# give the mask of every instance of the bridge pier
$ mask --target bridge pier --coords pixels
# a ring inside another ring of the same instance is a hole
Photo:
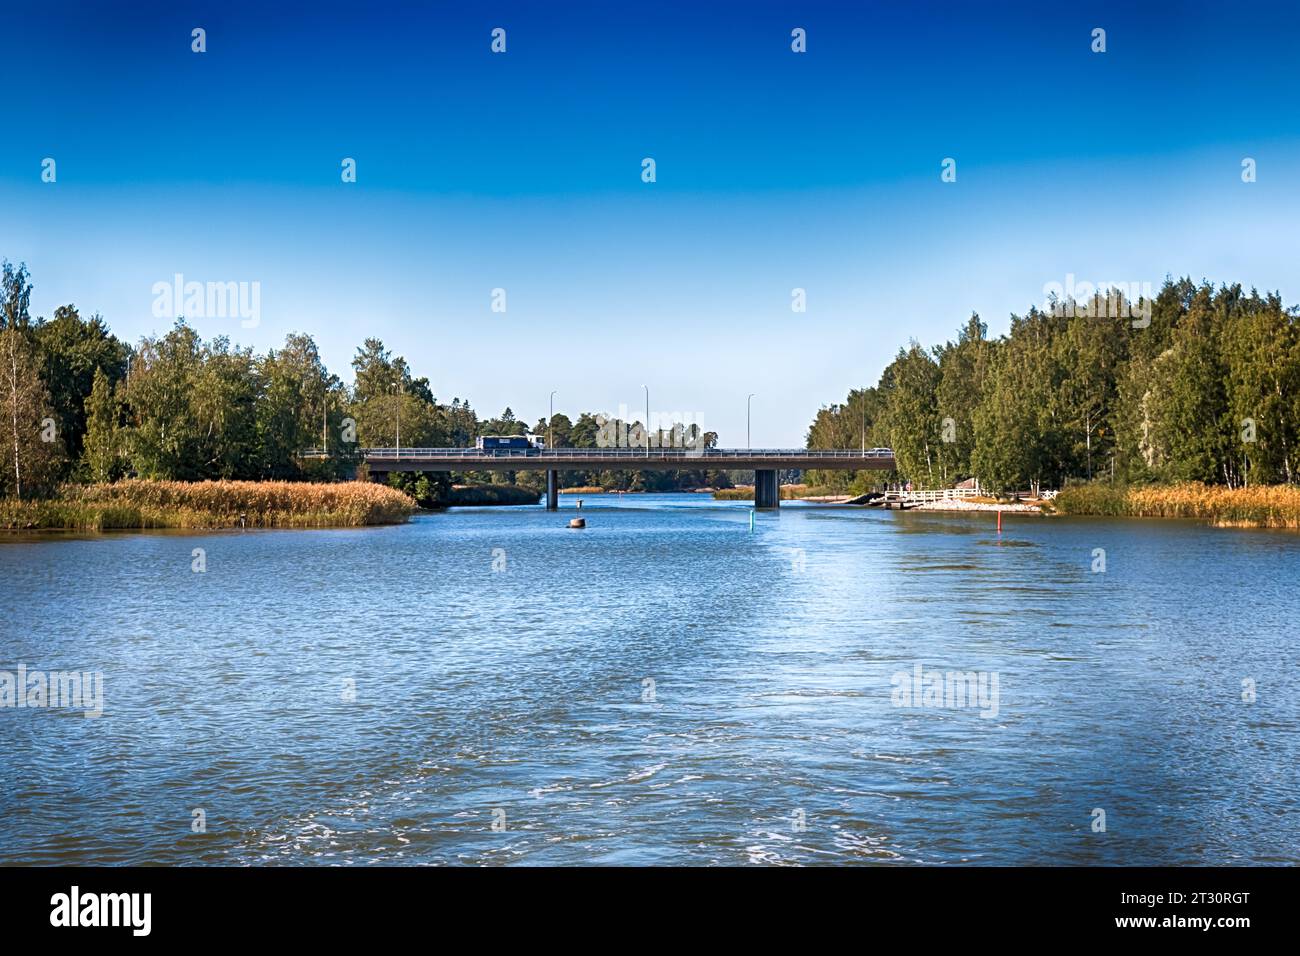
[[[755,509],[774,509],[779,508],[780,499],[779,488],[778,471],[774,469],[756,469],[754,490]]]
[[[558,471],[553,469],[546,470],[546,510],[551,511],[558,511]]]

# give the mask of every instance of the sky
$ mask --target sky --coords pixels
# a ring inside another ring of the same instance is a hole
[[[1148,283],[1156,290],[1168,274],[1279,291],[1288,305],[1300,302],[1296,225],[1300,220],[1299,5],[1260,3],[691,2],[417,3],[45,3],[6,9],[0,40],[0,78],[6,93],[0,149],[0,256],[29,266],[36,316],[71,302],[131,342],[171,327],[155,286],[175,281],[258,283],[258,316],[186,315],[199,332],[267,350],[295,331],[313,335],[329,368],[350,382],[349,361],[364,337],[377,337],[430,381],[439,400],[468,399],[485,419],[508,407],[530,424],[546,414],[552,389],[557,412],[643,410],[679,416],[719,432],[722,447],[801,447],[815,411],[870,383],[909,339],[930,347],[952,337],[974,311],[999,335],[1055,282]],[[793,29],[806,30],[806,53],[791,50]],[[206,31],[206,52],[192,52],[192,29]],[[356,182],[342,182],[343,159],[356,160]],[[1256,182],[1242,182],[1243,159],[1255,160]],[[1105,53],[1092,52],[1094,28],[1105,29]],[[491,51],[495,28],[505,30],[505,53]],[[643,182],[643,159],[655,160],[655,182]],[[793,311],[793,289],[804,289],[806,312]],[[943,160],[955,159],[956,181],[943,181]]]

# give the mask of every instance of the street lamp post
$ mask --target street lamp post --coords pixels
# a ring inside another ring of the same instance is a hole
[[[752,450],[752,446],[750,438],[751,403],[754,393],[751,393],[747,398],[747,450]]]
[[[643,389],[645,389],[645,412],[646,410],[644,431],[646,448],[646,458],[650,458],[649,418],[650,420],[649,405],[649,394],[648,385],[643,384]]]
[[[865,459],[866,451],[865,441],[866,419],[865,387],[861,389],[862,401],[862,418],[861,447],[861,454]]]
[[[401,398],[401,383],[399,382],[395,387],[395,393],[398,398],[396,413],[396,458],[400,461],[400,420]]]
[[[553,421],[553,399],[557,390],[550,391],[550,400],[548,421],[547,442],[547,448],[550,449],[553,447],[552,443]]]

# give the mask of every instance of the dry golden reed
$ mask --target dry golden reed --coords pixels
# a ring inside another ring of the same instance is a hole
[[[813,497],[822,497],[852,494],[845,491],[822,485],[794,484],[784,484],[779,487],[781,500],[794,500]],[[742,485],[732,488],[715,490],[713,494],[714,500],[754,500],[754,490],[752,485]]]
[[[1231,488],[1194,483],[1132,487],[1113,487],[1102,485],[1077,485],[1064,488],[1053,504],[1058,511],[1066,514],[1185,518],[1203,520],[1224,527],[1300,528],[1300,487],[1289,485],[1272,485],[1241,488]]]
[[[115,483],[65,487],[61,497],[50,501],[0,501],[0,528],[15,530],[44,529],[91,530],[165,528],[277,527],[313,527],[358,526],[404,522],[416,508],[414,501],[396,488],[364,482],[318,483],[238,481],[180,482],[172,481],[126,480]]]

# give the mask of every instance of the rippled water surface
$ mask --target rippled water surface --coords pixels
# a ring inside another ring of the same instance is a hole
[[[1211,529],[1188,523],[1007,517],[1000,537],[992,515],[899,514],[793,504],[750,521],[749,505],[670,495],[585,498],[586,530],[567,530],[571,498],[558,516],[535,508],[461,509],[390,528],[0,539],[0,669],[103,671],[106,713],[98,720],[65,710],[0,708],[0,862],[697,864],[792,863],[1274,863],[1300,860],[1299,537],[1290,533]],[[923,670],[978,672],[998,679],[997,707],[894,707],[892,675]],[[207,573],[192,572],[193,548],[206,550]],[[191,832],[196,808],[206,814],[206,833]],[[1097,548],[1105,549],[1106,573],[1092,573]],[[1105,810],[1106,832],[1093,832],[1095,809]]]

